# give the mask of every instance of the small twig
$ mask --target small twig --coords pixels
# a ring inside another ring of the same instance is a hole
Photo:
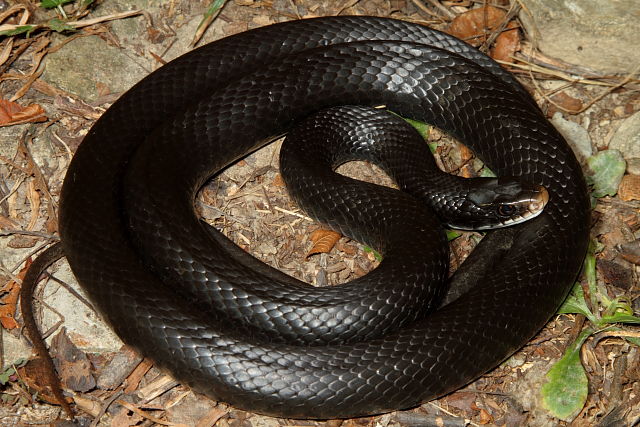
[[[522,64],[498,60],[495,61],[501,64],[526,71],[530,71],[568,81],[572,83],[579,83],[600,86],[608,86],[606,87],[616,86],[616,83],[609,82],[591,79],[577,75],[572,76],[564,72],[555,70],[537,65],[518,57],[511,57],[516,60],[522,62]]]
[[[359,3],[361,1],[359,0],[347,0],[339,9],[336,14],[336,15],[340,15],[347,9],[353,7]]]
[[[60,240],[58,236],[48,233],[41,232],[35,231],[24,230],[12,229],[7,229],[5,230],[0,230],[0,236],[8,236],[16,234],[40,237],[50,240],[56,241]]]
[[[266,201],[267,207],[271,210],[269,211],[273,211],[273,204],[272,204],[267,192],[266,188],[263,184],[262,187],[263,193]]]
[[[533,76],[534,75],[530,75],[532,82],[535,86],[538,91],[543,97],[547,101],[563,111],[564,111],[570,114],[577,114],[581,113],[585,111],[597,102],[609,94],[616,89],[621,87],[627,84],[632,80],[634,75],[640,72],[640,64],[629,74],[620,82],[608,88],[596,97],[592,98],[578,110],[574,110],[568,109],[555,102],[542,90]]]
[[[50,241],[46,241],[39,245],[35,248],[29,253],[25,256],[16,264],[12,267],[10,271],[13,272],[18,271],[18,270],[22,264],[23,265],[26,261],[26,260],[42,250],[51,244],[51,242]],[[19,279],[18,282],[22,282]]]
[[[106,413],[108,409],[123,393],[122,389],[117,389],[109,399],[108,399],[101,405],[100,410],[96,415],[90,426],[91,427],[96,427],[99,423],[102,417]]]
[[[283,213],[285,213],[291,215],[296,216],[303,219],[314,222],[313,221],[313,219],[309,217],[299,213],[284,209],[277,206],[273,208],[274,209]]]
[[[447,410],[433,402],[429,402],[430,405],[434,407],[438,410],[443,412],[448,415],[455,418],[463,418]],[[465,418],[464,417],[465,422],[472,426],[476,427],[480,427],[480,426],[472,421]]]
[[[435,0],[427,0],[428,2],[439,10],[443,13],[450,19],[454,19],[457,15],[447,7],[441,4],[439,1]]]
[[[140,409],[134,405],[128,402],[118,399],[116,402],[126,408],[137,414],[143,418],[153,422],[160,425],[171,426],[177,426],[181,424],[177,423],[161,420],[148,414],[147,412]]]
[[[142,14],[142,11],[138,10],[131,11],[108,15],[91,19],[65,22],[65,24],[75,29],[93,25],[99,23],[108,21],[121,19]],[[0,26],[0,32],[13,31],[25,25],[13,24],[4,24]],[[48,28],[47,24],[32,24],[31,32],[37,29]]]
[[[61,286],[78,300],[86,306],[86,307],[96,313],[95,307],[85,298],[72,287],[67,283],[59,279],[55,276],[48,273],[46,273],[48,278]]]

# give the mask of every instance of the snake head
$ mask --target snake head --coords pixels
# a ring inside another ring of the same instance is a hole
[[[454,228],[470,230],[489,230],[518,224],[538,216],[543,210],[549,199],[549,194],[545,187],[521,181],[514,177],[501,177],[499,178],[477,178],[468,180],[468,191],[462,202],[463,207],[460,211],[465,212],[464,217],[457,217],[445,222],[450,226]]]

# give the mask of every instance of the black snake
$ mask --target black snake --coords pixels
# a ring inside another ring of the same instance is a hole
[[[410,407],[457,389],[493,367],[526,343],[549,319],[568,292],[580,268],[587,244],[590,214],[585,180],[572,151],[519,84],[488,57],[453,37],[416,24],[374,17],[334,17],[284,23],[245,32],[196,49],[152,73],[119,99],[92,128],[75,154],[66,176],[60,202],[60,232],[64,251],[79,282],[118,336],[168,370],[177,379],[214,398],[254,412],[291,417],[320,418],[354,417]],[[360,297],[358,289],[347,286],[318,291],[241,255],[239,250],[200,223],[193,211],[193,196],[210,175],[287,131],[293,123],[317,110],[343,104],[385,107],[403,116],[438,126],[471,147],[499,176],[508,175],[547,187],[550,200],[544,212],[529,223],[489,234],[470,258],[486,259],[484,273],[473,275],[464,269],[452,279],[458,290],[436,312],[389,324],[384,331],[362,331],[372,312],[394,317],[414,295],[402,290],[406,277],[418,275],[399,258],[377,288],[391,288],[387,297],[341,306],[345,291]],[[358,327],[343,329],[344,341],[336,341],[326,332],[341,322]],[[137,254],[138,239],[152,242],[152,253]],[[186,280],[186,291],[173,283],[177,278]],[[382,303],[396,296],[391,308]]]

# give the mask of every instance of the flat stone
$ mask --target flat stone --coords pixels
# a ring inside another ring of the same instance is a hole
[[[609,149],[614,149],[618,150],[622,153],[623,157],[627,163],[627,172],[636,175],[640,175],[640,112],[638,112],[623,120],[617,129],[609,144]]]
[[[101,319],[98,314],[79,300],[65,288],[51,281],[47,286],[44,293],[44,300],[65,319],[64,325],[67,329],[67,333],[75,345],[84,350],[92,352],[117,351],[122,347],[122,342]],[[54,274],[59,279],[68,284],[77,292],[86,298],[84,290],[78,285],[65,259]],[[61,317],[46,308],[42,320],[41,330],[45,330],[59,321]]]
[[[627,74],[640,64],[640,50],[628,48],[637,45],[637,38],[640,33],[640,2],[636,0],[619,0],[613,1],[591,0],[523,0],[524,7],[519,16],[528,34],[535,40],[540,51],[549,56],[557,58],[569,63],[587,67],[607,74],[612,73]]]

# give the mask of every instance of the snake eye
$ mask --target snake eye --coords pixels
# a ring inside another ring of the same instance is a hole
[[[497,213],[501,216],[505,217],[509,217],[513,215],[516,211],[516,209],[513,205],[507,204],[500,204],[497,209]]]

